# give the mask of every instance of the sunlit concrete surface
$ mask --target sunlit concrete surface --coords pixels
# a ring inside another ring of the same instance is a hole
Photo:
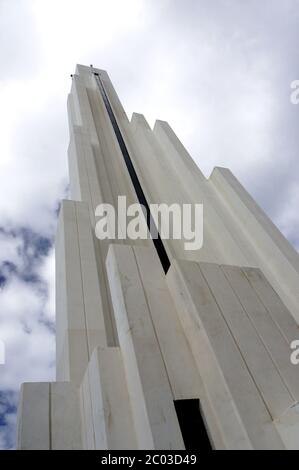
[[[290,343],[298,337],[299,307],[299,256],[228,169],[216,167],[207,180],[168,124],[158,120],[152,130],[142,115],[136,114],[129,120],[105,71],[77,64],[68,101],[70,144],[68,150],[71,199],[62,202],[56,240],[57,383],[26,383],[22,387],[18,418],[18,449],[184,449],[187,443],[176,413],[174,400],[198,399],[208,438],[215,449],[299,449],[299,368],[290,362]],[[150,203],[204,203],[204,241],[201,250],[186,251],[181,240],[162,240],[171,266],[165,274],[152,240],[98,240],[95,236],[95,208],[102,202],[116,205],[118,195],[126,196],[128,204],[138,202],[136,191],[126,165],[94,73],[99,74],[146,199]],[[203,445],[198,437],[198,450]]]

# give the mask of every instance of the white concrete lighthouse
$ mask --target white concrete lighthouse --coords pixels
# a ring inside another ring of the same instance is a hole
[[[152,131],[142,114],[134,114],[129,121],[106,72],[92,67],[77,65],[68,99],[70,138],[69,153],[70,199],[62,202],[56,239],[56,341],[57,377],[54,383],[26,383],[22,385],[18,421],[18,449],[199,449],[299,449],[299,366],[291,363],[291,343],[299,337],[299,256],[228,169],[216,167],[207,180],[167,123],[157,120]],[[96,207],[104,202],[116,207],[119,196],[125,196],[128,204],[141,203],[148,209],[150,204],[204,204],[203,246],[196,250],[186,250],[181,239],[132,240],[127,238],[99,240],[95,235]]]

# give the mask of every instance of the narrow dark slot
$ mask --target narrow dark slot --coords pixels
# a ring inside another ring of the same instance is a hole
[[[146,219],[149,232],[151,227],[156,227],[151,214],[149,206],[131,159],[113,111],[103,84],[101,79],[98,73],[94,73],[98,87],[104,103],[113,128],[121,151],[127,168],[139,202],[139,203],[145,207],[147,215]],[[170,267],[170,261],[169,259],[163,243],[157,229],[154,231],[158,234],[157,238],[153,238],[153,242],[163,268],[165,275]]]
[[[183,438],[186,450],[196,450],[205,451],[212,450],[211,444],[201,412],[199,399],[186,399],[184,400],[175,400],[174,403]]]

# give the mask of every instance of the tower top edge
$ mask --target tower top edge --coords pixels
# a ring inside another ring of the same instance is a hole
[[[102,73],[107,74],[107,72],[106,70],[97,68],[90,65],[89,66],[81,64],[76,64],[75,70],[75,74],[82,75],[86,74],[90,74],[91,71],[98,73]]]

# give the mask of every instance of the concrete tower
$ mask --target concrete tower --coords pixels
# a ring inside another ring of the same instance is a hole
[[[201,449],[211,447],[218,449],[299,449],[299,367],[291,363],[291,342],[299,338],[299,256],[227,168],[215,168],[207,180],[167,123],[157,120],[152,131],[142,114],[134,114],[129,121],[106,72],[95,68],[77,65],[68,102],[70,141],[69,149],[70,199],[62,202],[56,240],[57,381],[52,383],[27,383],[22,385],[18,421],[18,449]],[[95,235],[95,209],[102,202],[116,206],[119,195],[126,196],[128,204],[142,202],[146,207],[153,203],[204,203],[204,240],[202,249],[187,252],[181,240],[99,240]]]

